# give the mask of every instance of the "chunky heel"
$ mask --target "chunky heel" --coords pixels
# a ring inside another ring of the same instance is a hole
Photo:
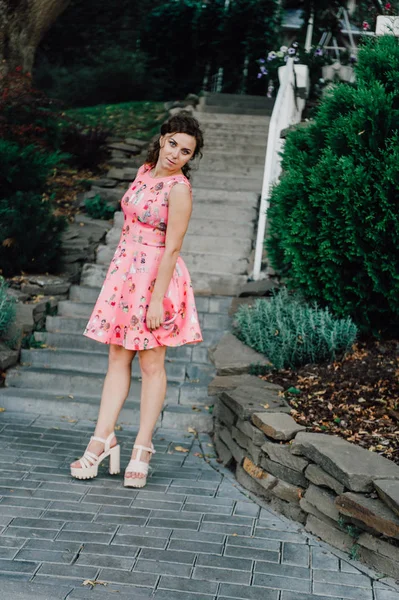
[[[133,448],[138,449],[137,457],[135,459],[131,459],[125,471],[124,482],[124,487],[131,487],[140,488],[144,487],[146,483],[149,466],[147,462],[140,460],[141,456],[143,450],[147,451],[151,453],[151,455],[156,452],[152,443],[150,447],[146,447],[142,445],[138,444],[134,444]],[[126,477],[126,473],[130,472],[138,472],[144,475],[144,477]]]
[[[109,462],[109,474],[113,475],[114,474],[119,474],[120,472],[120,446],[119,444],[110,449]]]
[[[109,456],[110,458],[109,472],[112,474],[116,474],[120,472],[120,446],[118,445],[111,448],[110,445],[111,441],[115,436],[114,431],[105,439],[94,436],[92,436],[89,443],[94,440],[104,443],[104,450],[99,456],[90,451],[86,448],[83,456],[79,460],[81,467],[71,467],[71,475],[78,479],[91,479],[97,476],[99,466],[104,459]]]

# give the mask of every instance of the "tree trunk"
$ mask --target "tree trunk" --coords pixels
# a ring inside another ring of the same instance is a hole
[[[44,34],[68,5],[71,0],[0,0],[0,78],[20,66],[21,71],[27,73],[32,72],[36,49]]]

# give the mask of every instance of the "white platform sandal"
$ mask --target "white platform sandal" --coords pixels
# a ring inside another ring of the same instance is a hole
[[[125,471],[124,484],[125,487],[131,487],[140,488],[146,485],[147,476],[149,468],[149,463],[140,460],[141,456],[143,450],[155,454],[155,449],[152,443],[150,448],[139,444],[134,444],[133,448],[139,449],[135,458],[130,460],[127,466]],[[145,475],[144,477],[126,477],[126,473],[131,473],[136,472],[141,473]]]
[[[115,435],[113,431],[106,439],[94,436],[91,437],[89,444],[93,440],[104,443],[104,451],[98,456],[86,448],[84,455],[79,460],[82,468],[75,467],[71,467],[71,475],[78,479],[90,479],[96,477],[98,473],[98,467],[105,458],[109,456],[109,474],[116,474],[120,473],[120,445],[118,444],[111,448],[110,443]]]

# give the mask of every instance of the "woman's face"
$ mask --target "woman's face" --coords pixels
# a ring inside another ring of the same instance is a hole
[[[166,170],[173,172],[180,171],[185,164],[193,157],[196,146],[196,140],[193,136],[183,133],[171,133],[160,137],[160,151],[159,156],[160,166]]]

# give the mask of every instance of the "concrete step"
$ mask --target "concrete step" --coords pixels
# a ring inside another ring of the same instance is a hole
[[[218,253],[204,252],[199,253],[193,252],[184,252],[184,260],[188,268],[190,273],[196,270],[210,273],[223,271],[232,275],[233,276],[239,274],[248,274],[249,262],[247,258],[241,258],[237,259],[231,256]]]
[[[34,336],[36,340],[51,349],[63,350],[67,350],[71,351],[75,350],[108,355],[109,349],[109,345],[100,343],[79,333],[44,331],[46,332],[35,332]],[[190,345],[184,345],[179,347],[171,347],[167,348],[166,357],[166,362],[178,362],[186,364],[191,361],[193,353],[194,346]]]
[[[193,182],[195,186],[215,190],[235,191],[239,190],[243,192],[255,192],[259,194],[261,193],[263,177],[263,169],[262,172],[257,173],[256,175],[246,176],[229,175],[221,174],[216,171],[214,176],[210,171],[208,175],[204,175],[201,173],[196,174],[195,181],[193,177]]]
[[[102,352],[97,352],[81,350],[51,349],[42,348],[44,349],[23,349],[21,353],[21,365],[30,366],[36,368],[43,369],[43,374],[56,370],[66,370],[81,374],[92,374],[105,375],[108,367],[108,356]],[[180,383],[184,382],[186,375],[186,362],[165,362],[165,365],[168,381]],[[132,366],[132,377],[137,379],[141,377],[139,362],[134,360]]]
[[[45,370],[37,367],[25,367],[12,368],[7,371],[6,384],[6,388],[18,388],[42,390],[51,390],[57,395],[76,395],[79,397],[94,396],[100,399],[106,370],[102,374],[94,373],[77,373],[76,370],[58,369],[49,369]],[[178,403],[179,397],[180,386],[175,382],[170,381],[167,388],[166,399],[172,403]],[[141,382],[132,378],[128,399],[140,399]]]
[[[223,132],[210,130],[205,135],[204,144],[206,144],[203,149],[208,148],[212,145],[212,149],[219,149],[222,153],[223,150],[230,151],[233,146],[244,148],[248,153],[257,152],[260,147],[266,150],[267,142],[267,130],[261,129],[251,134],[245,131],[237,132]]]
[[[206,177],[213,180],[216,179],[230,177],[230,175],[244,179],[258,178],[262,182],[264,170],[262,166],[243,166],[240,168],[229,167],[226,163],[226,168],[222,170],[209,164],[204,169],[200,168],[196,173],[193,173],[192,180],[196,184],[198,176]],[[217,188],[221,186],[214,186]],[[216,171],[217,175],[214,175]]]
[[[232,275],[224,272],[216,273],[201,272],[193,269],[190,273],[192,278],[195,293],[207,295],[212,294],[218,295],[233,296],[237,295],[243,285],[247,283],[248,275]]]
[[[83,317],[78,318],[62,316],[47,316],[46,321],[46,331],[54,333],[67,332],[73,334],[78,334],[85,338],[82,334],[87,324],[87,318]],[[212,323],[211,327],[203,327],[202,332],[204,340],[200,345],[205,347],[209,347],[216,344],[225,331],[226,329],[216,330],[212,321],[215,318],[219,324],[220,318],[224,316],[217,313],[206,315],[205,317],[208,323]],[[99,346],[108,346],[99,342],[94,342]],[[100,289],[98,288],[92,288],[96,290],[98,296]],[[196,299],[197,304],[201,301],[201,297]],[[173,349],[168,348],[167,352]],[[230,295],[228,294],[220,294],[223,295]]]
[[[201,103],[204,103],[209,106],[221,106],[230,105],[233,103],[239,103],[245,106],[251,106],[272,108],[274,104],[274,99],[270,99],[263,95],[237,94],[211,92],[207,92],[201,100]]]
[[[226,106],[209,106],[205,105],[202,109],[202,113],[225,114],[229,114],[242,116],[246,115],[263,116],[271,116],[272,112],[269,108],[250,108],[244,107],[238,103],[233,104]]]
[[[204,156],[200,163],[200,170],[207,169],[210,165],[223,171],[230,170],[233,168],[238,168],[250,166],[255,166],[260,168],[264,168],[265,159],[265,155],[263,151],[261,151],[256,154],[247,154],[243,155],[233,154],[226,155],[226,153],[215,152],[213,149],[208,151],[204,150]]]
[[[84,396],[80,395],[56,394],[49,391],[35,389],[11,388],[2,388],[0,392],[0,405],[7,410],[45,414],[46,416],[63,417],[71,419],[97,420],[99,407],[99,395]],[[166,401],[155,426],[182,430],[191,427],[200,432],[211,432],[213,424],[211,415],[207,407],[213,404],[213,398],[202,397],[192,400],[184,405],[176,405]],[[118,419],[118,424],[125,425],[138,425],[140,416],[140,405],[138,394],[134,399],[130,397],[125,402]]]
[[[184,261],[184,252],[207,252],[224,254],[234,259],[249,257],[252,247],[252,238],[248,237],[242,238],[236,237],[226,238],[214,237],[211,235],[194,235],[187,234],[184,240],[181,254]]]
[[[259,116],[255,115],[239,114],[229,114],[205,112],[199,112],[196,116],[202,126],[203,126],[221,123],[229,124],[231,123],[236,125],[239,123],[242,127],[249,126],[260,123],[264,122],[266,119],[270,121],[270,117]],[[264,106],[260,106],[260,108],[264,108]]]

